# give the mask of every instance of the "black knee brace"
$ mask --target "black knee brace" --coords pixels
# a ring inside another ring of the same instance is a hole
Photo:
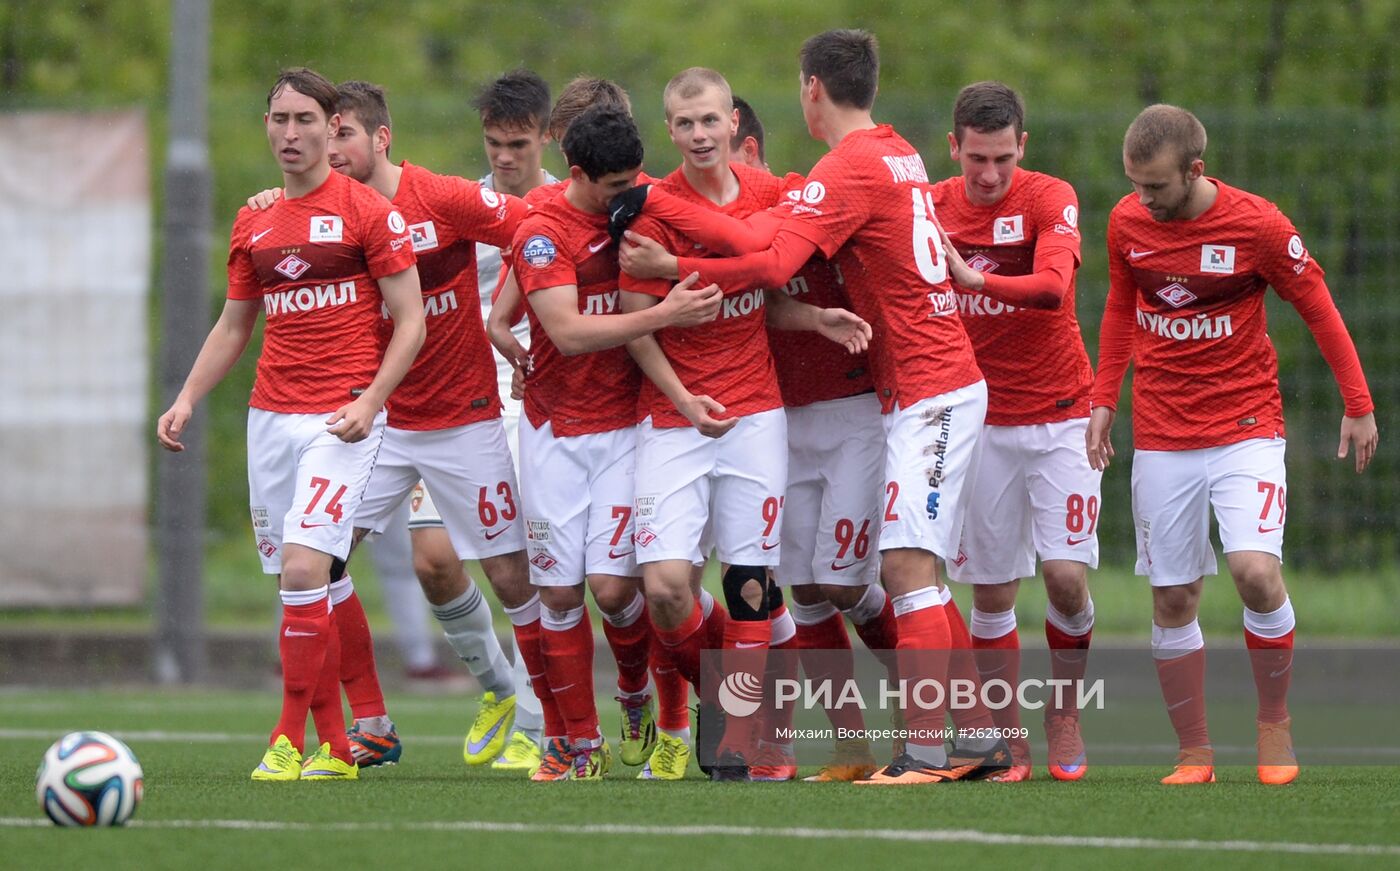
[[[742,621],[765,621],[769,619],[770,609],[770,594],[767,588],[768,581],[766,567],[733,565],[724,574],[722,583],[727,609],[731,619]],[[750,581],[756,582],[763,591],[757,607],[751,606],[742,594],[743,587]]]
[[[345,560],[334,557],[330,568],[329,578],[331,583],[337,582],[344,577],[347,564]]]
[[[776,613],[785,606],[784,597],[781,589],[776,582],[769,579],[767,593],[767,605],[770,615]]]

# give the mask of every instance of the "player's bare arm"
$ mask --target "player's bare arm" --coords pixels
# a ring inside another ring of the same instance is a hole
[[[1343,417],[1341,424],[1338,459],[1346,459],[1351,447],[1355,445],[1355,469],[1358,474],[1365,470],[1374,456],[1378,447],[1378,430],[1373,411],[1361,417]]]
[[[720,438],[737,424],[738,418],[718,419],[712,415],[725,413],[725,407],[709,396],[692,394],[679,379],[654,336],[649,333],[626,343],[628,351],[643,372],[701,434],[713,438]],[[659,306],[662,302],[652,295],[621,290],[621,306],[624,313],[645,311]]]
[[[765,315],[767,324],[776,329],[783,330],[816,332],[828,339],[845,347],[849,353],[857,354],[866,351],[872,334],[870,325],[854,313],[839,307],[825,308],[814,306],[794,299],[783,291],[765,290]]]
[[[426,335],[425,319],[419,278],[416,265],[377,280],[381,295],[394,323],[393,332],[375,377],[359,396],[337,409],[327,418],[328,430],[347,443],[361,441],[370,433],[375,417],[384,406],[389,396],[408,371],[422,346]]]
[[[524,316],[523,297],[513,270],[508,268],[493,302],[485,325],[488,338],[499,353],[519,372],[528,366],[529,354],[512,332],[512,328]]]
[[[261,306],[261,300],[227,299],[219,318],[209,333],[183,386],[172,405],[158,420],[157,437],[162,447],[177,453],[185,448],[179,439],[192,414],[194,406],[221,381],[242,354],[253,332]]]
[[[531,296],[531,306],[556,347],[567,356],[616,347],[665,327],[689,327],[714,320],[719,312],[722,296],[717,286],[696,287],[699,275],[693,274],[676,285],[657,305],[609,315],[586,315],[579,312],[577,286],[565,285],[536,291]]]
[[[1115,452],[1111,442],[1111,429],[1116,413],[1114,409],[1100,406],[1092,409],[1086,431],[1086,453],[1090,467],[1100,472],[1108,467]]]

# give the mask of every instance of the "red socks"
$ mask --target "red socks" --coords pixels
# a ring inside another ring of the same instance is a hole
[[[330,593],[340,640],[340,662],[339,677],[354,719],[387,716],[383,693],[378,679],[371,631],[362,605],[348,577],[331,584]],[[349,591],[341,598],[343,590]]]
[[[600,737],[593,678],[594,642],[591,622],[587,618],[586,605],[561,613],[544,608],[541,623],[540,645],[544,656],[545,674],[552,695],[563,718],[570,743],[575,746],[593,741]]]

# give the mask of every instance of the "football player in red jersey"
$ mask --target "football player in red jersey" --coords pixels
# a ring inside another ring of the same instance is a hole
[[[396,205],[405,217],[423,281],[423,304],[430,329],[422,351],[392,397],[383,442],[355,521],[357,541],[370,531],[382,532],[421,477],[437,492],[434,510],[445,519],[451,548],[457,560],[477,559],[506,609],[514,614],[532,600],[513,466],[489,369],[491,354],[476,308],[458,300],[476,301],[476,241],[507,243],[527,209],[521,199],[497,193],[464,179],[438,175],[410,163],[389,161],[392,136],[389,112],[382,88],[365,82],[347,82],[338,87],[340,124],[328,153],[332,168],[378,191]],[[470,765],[493,761],[505,744],[516,707],[516,688],[511,668],[494,633],[488,604],[464,571],[426,574],[423,589],[447,638],[485,690],[481,710],[466,739],[463,756]],[[333,569],[330,596],[342,634],[341,678],[352,712],[351,747],[361,767],[397,763],[402,749],[379,685],[369,627],[351,579],[339,564]]]
[[[769,590],[768,568],[776,565],[786,473],[786,421],[765,331],[766,320],[780,321],[784,329],[817,329],[841,343],[865,326],[846,311],[817,309],[752,287],[728,295],[717,321],[690,329],[667,329],[628,345],[649,379],[643,386],[644,420],[638,440],[637,547],[659,637],[687,676],[697,676],[700,641],[704,601],[698,606],[690,592],[691,566],[704,560],[711,542],[723,564],[727,617],[719,632],[723,649],[760,650],[792,639],[796,631],[776,589]],[[664,93],[668,131],[682,158],[682,165],[655,186],[699,206],[741,218],[775,204],[783,183],[766,170],[731,164],[728,150],[737,125],[729,84],[718,72],[696,67],[673,76]],[[703,747],[701,763],[718,763],[712,775],[718,778],[749,779],[748,763],[762,764],[756,718],[736,719],[727,724],[713,760]],[[622,276],[623,309],[646,309],[666,293],[670,282]],[[634,231],[659,240],[671,252],[701,253],[689,238],[644,216]],[[757,668],[756,655],[747,654],[748,667]],[[792,768],[775,756],[774,768]]]
[[[218,383],[245,349],[261,308],[268,315],[251,404],[248,437],[250,497],[256,542],[265,572],[278,575],[284,614],[280,643],[284,686],[282,715],[253,780],[352,779],[359,775],[345,733],[338,683],[340,646],[328,596],[333,563],[349,555],[354,520],[383,437],[386,399],[405,376],[425,338],[424,317],[413,250],[404,218],[381,195],[330,169],[327,148],[339,125],[336,87],[308,69],[285,70],[269,93],[265,124],[269,143],[282,169],[286,197],[264,212],[243,208],[234,224],[229,260],[229,297],[174,404],[158,421],[158,438],[167,449],[180,450],[179,437],[195,404]],[[307,707],[314,715],[322,748],[302,759]],[[381,306],[394,321],[387,347],[378,338]]]
[[[860,637],[873,651],[893,651],[897,641],[894,617],[883,588],[877,583],[879,492],[870,485],[883,471],[884,434],[866,353],[854,354],[811,331],[778,330],[769,324],[768,338],[788,422],[788,476],[780,535],[783,545],[774,580],[791,594],[786,608],[795,624],[795,636],[788,642],[775,619],[772,649],[849,651],[851,644],[842,614],[850,617]],[[834,262],[815,255],[782,290],[790,296],[814,306],[849,308],[842,272]],[[751,776],[752,780],[790,780],[797,774],[789,742],[780,737],[792,723],[792,705],[771,713]],[[831,763],[807,780],[814,782],[851,781],[866,777],[877,768],[866,738],[838,739]],[[731,141],[731,161],[766,171],[763,126],[750,104],[735,95],[738,126]],[[803,655],[808,680],[841,682],[853,675],[851,656]],[[851,705],[827,711],[834,727],[858,736],[865,721],[857,706]],[[795,679],[797,662],[786,655],[769,666],[770,680]],[[795,172],[782,179],[787,195],[800,195],[806,179]]]
[[[1358,474],[1370,463],[1378,444],[1374,407],[1356,350],[1326,285],[1323,272],[1289,219],[1271,202],[1205,175],[1206,130],[1189,110],[1161,104],[1144,109],[1126,131],[1123,168],[1135,191],[1112,209],[1108,230],[1110,289],[1102,323],[1098,373],[1092,389],[1086,447],[1090,464],[1103,470],[1114,454],[1109,436],[1125,371],[1134,364],[1132,496],[1138,548],[1137,574],[1148,576],[1154,595],[1152,646],[1164,700],[1180,743],[1179,763],[1163,784],[1211,783],[1215,776],[1204,701],[1204,641],[1196,618],[1204,576],[1218,571],[1208,527],[1214,512],[1231,575],[1244,606],[1244,631],[1258,694],[1258,778],[1265,784],[1287,784],[1298,776],[1286,703],[1296,620],[1281,573],[1281,549],[1286,511],[1283,416],[1274,348],[1266,332],[1264,294],[1269,286],[1300,313],[1333,372],[1344,400],[1338,459],[1354,451]]]
[[[609,751],[599,732],[593,687],[593,636],[584,601],[585,582],[616,633],[608,637],[619,666],[619,688],[635,707],[649,703],[647,673],[651,631],[637,574],[632,515],[640,375],[622,344],[665,326],[698,324],[716,317],[720,302],[718,287],[692,290],[693,278],[675,287],[660,306],[633,313],[620,312],[617,262],[605,211],[609,198],[633,184],[642,164],[642,142],[628,113],[606,105],[588,110],[570,125],[562,144],[570,165],[570,183],[563,192],[536,207],[518,228],[512,247],[513,271],[525,298],[531,325],[530,372],[526,381],[521,435],[523,499],[533,584],[540,588],[542,661],[529,663],[532,679],[543,676],[558,706],[567,735],[552,734],[536,780],[597,779],[609,769]],[[652,748],[644,741],[633,765],[645,761]]]
[[[969,637],[982,675],[1018,685],[1019,645],[1014,605],[1021,578],[1033,575],[1039,555],[1049,602],[1045,627],[1054,678],[1082,681],[1093,624],[1093,607],[1087,587],[1087,568],[1098,564],[1096,527],[1100,511],[1100,472],[1089,466],[1082,453],[1092,373],[1075,312],[1075,273],[1080,261],[1077,196],[1071,186],[1058,178],[1017,167],[1025,148],[1024,109],[1018,93],[1000,82],[979,82],[963,88],[955,100],[949,146],[962,172],[933,186],[938,219],[948,238],[947,254],[963,322],[988,385],[989,401],[980,463],[957,555],[946,566],[952,580],[974,585]],[[1087,771],[1076,707],[1048,705],[1045,718],[1051,776],[1076,781]],[[1029,750],[1015,703],[992,713],[1011,746],[1015,763],[998,780],[1017,782],[1032,776]]]
[[[878,83],[878,52],[874,36],[862,30],[835,30],[812,37],[802,47],[800,101],[810,134],[833,149],[812,170],[799,196],[786,202],[785,219],[750,220],[746,226],[718,215],[701,215],[694,239],[731,250],[762,250],[732,259],[680,258],[658,271],[661,277],[687,268],[733,292],[743,287],[783,285],[818,251],[835,260],[846,277],[846,288],[856,312],[872,324],[875,384],[886,418],[885,486],[880,542],[883,581],[893,598],[904,674],[945,682],[951,636],[936,559],[955,555],[965,509],[966,491],[975,472],[986,405],[986,388],[957,312],[925,168],[916,150],[886,125],[877,125],[870,116]],[[862,784],[928,784],[995,775],[1010,766],[1006,742],[991,736],[993,725],[985,713],[968,712],[964,727],[974,731],[949,755],[942,744],[944,705],[905,702],[907,750]]]

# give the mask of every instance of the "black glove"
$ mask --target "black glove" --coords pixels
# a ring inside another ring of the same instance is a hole
[[[624,232],[638,216],[642,213],[650,185],[638,185],[619,194],[610,201],[608,231],[615,244],[621,244]]]

